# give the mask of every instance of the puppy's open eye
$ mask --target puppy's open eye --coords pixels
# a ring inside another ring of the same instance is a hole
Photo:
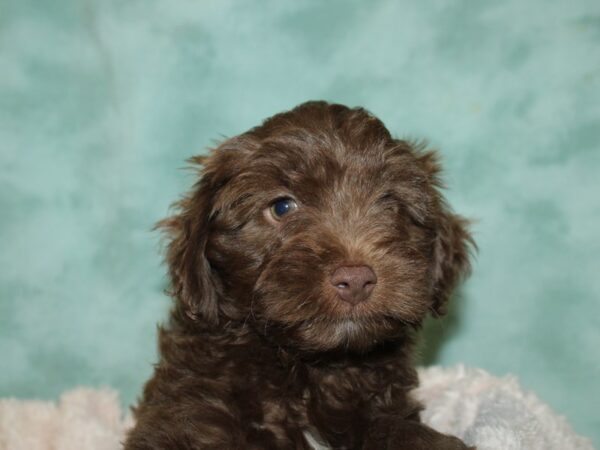
[[[296,201],[291,198],[287,197],[283,197],[278,199],[273,202],[270,208],[270,212],[272,217],[276,220],[280,220],[285,215],[290,213],[297,209],[297,205]]]

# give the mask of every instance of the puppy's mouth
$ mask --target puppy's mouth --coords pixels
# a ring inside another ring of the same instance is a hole
[[[323,318],[305,321],[295,327],[296,342],[299,347],[311,351],[328,351],[336,349],[345,350],[364,351],[397,335],[399,327],[399,322],[389,317],[378,317],[372,316],[368,318],[339,317],[335,318]]]

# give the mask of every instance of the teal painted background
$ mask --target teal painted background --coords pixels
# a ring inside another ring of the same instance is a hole
[[[461,362],[501,375],[512,373],[600,445],[600,47],[600,4],[597,0],[421,1],[232,1],[0,0],[0,396],[53,398],[76,385],[109,385],[119,390],[126,405],[134,400],[154,361],[155,325],[168,310],[158,235],[151,231],[154,222],[168,214],[168,205],[193,182],[193,174],[181,169],[186,159],[222,137],[240,133],[266,117],[308,99],[324,99],[368,107],[398,136],[426,138],[443,152],[450,199],[456,210],[477,220],[474,230],[480,249],[471,280],[463,287],[447,320],[428,324],[430,343],[423,356],[426,362],[449,365]]]

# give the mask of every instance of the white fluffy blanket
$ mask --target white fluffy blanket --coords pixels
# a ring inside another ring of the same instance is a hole
[[[440,431],[453,434],[483,450],[594,450],[589,440],[576,435],[566,421],[541,402],[532,394],[523,391],[514,378],[496,378],[481,370],[458,367],[452,368],[430,368],[419,371],[422,385],[415,394],[427,405],[423,415],[424,421]],[[49,402],[11,399],[0,400],[0,450],[118,450],[126,430],[133,422],[129,416],[124,416],[119,404],[118,395],[110,389],[98,390],[78,388],[63,394],[57,404]]]

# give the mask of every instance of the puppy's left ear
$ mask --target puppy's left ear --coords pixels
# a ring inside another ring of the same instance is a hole
[[[444,315],[447,311],[447,303],[458,283],[469,274],[471,250],[476,249],[475,243],[469,231],[469,221],[461,216],[454,214],[446,203],[440,191],[443,186],[439,178],[441,169],[436,152],[426,150],[418,155],[419,162],[429,177],[433,190],[435,208],[434,217],[435,236],[433,247],[433,259],[431,272],[432,280],[433,311],[438,315]]]
[[[438,219],[437,232],[434,244],[434,257],[432,273],[433,285],[433,308],[436,314],[443,315],[447,312],[447,303],[454,289],[461,280],[470,273],[470,250],[475,244],[468,230],[468,220],[451,212],[444,206]]]

